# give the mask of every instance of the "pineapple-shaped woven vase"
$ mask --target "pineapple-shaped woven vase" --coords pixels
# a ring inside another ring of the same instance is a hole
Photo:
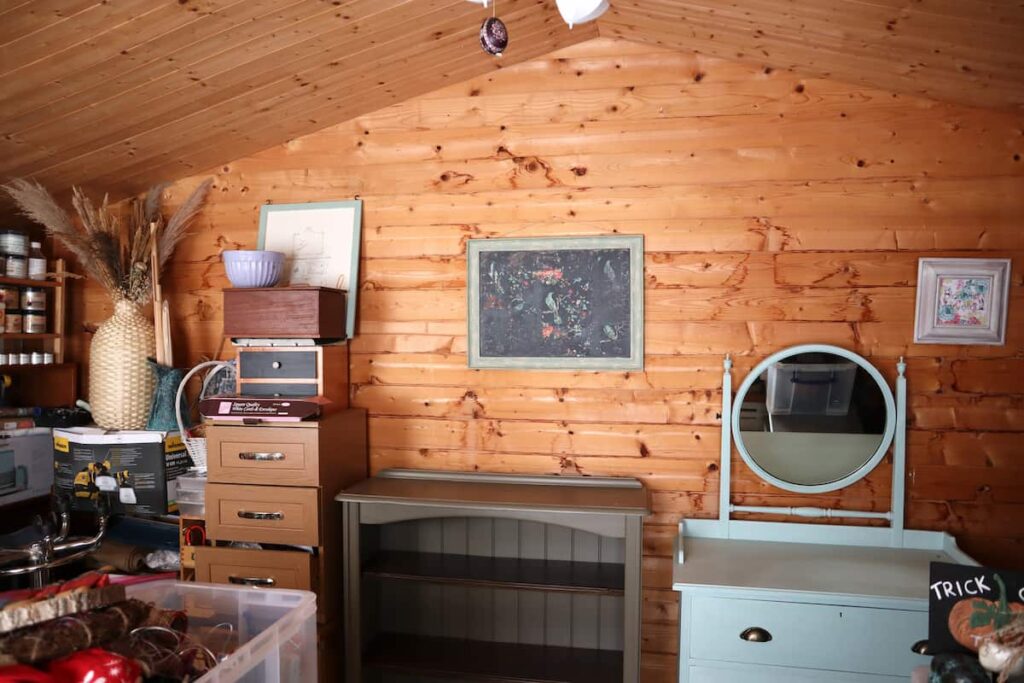
[[[115,302],[114,314],[98,328],[91,342],[89,377],[90,403],[94,422],[105,429],[145,429],[155,386],[155,376],[146,359],[155,355],[155,335],[152,320],[143,315],[138,304],[122,299]]]

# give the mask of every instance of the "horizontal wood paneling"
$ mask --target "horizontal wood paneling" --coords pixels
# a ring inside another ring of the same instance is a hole
[[[679,518],[717,515],[722,356],[731,353],[739,376],[779,347],[813,341],[834,343],[867,354],[892,381],[898,357],[907,357],[910,400],[908,525],[951,531],[982,560],[1019,566],[1024,558],[1024,465],[1019,446],[1024,434],[1024,232],[1024,170],[1020,115],[961,108],[826,81],[806,83],[811,102],[795,96],[793,75],[602,38],[429,94],[213,169],[217,192],[167,274],[163,290],[173,306],[177,356],[191,362],[219,352],[222,315],[220,249],[254,246],[260,203],[362,197],[364,204],[359,333],[352,343],[353,402],[368,409],[372,466],[638,476],[650,487],[653,512],[645,530],[644,680],[673,680],[677,605],[669,589],[671,538]],[[644,372],[560,372],[471,370],[466,367],[465,244],[469,238],[643,233],[646,247],[646,354]],[[993,256],[1013,259],[1009,332],[1005,346],[914,345],[912,341],[917,262],[921,256]],[[869,478],[842,491],[814,498],[815,504],[879,511],[889,503],[891,464],[883,463]],[[745,504],[802,505],[809,499],[772,488],[735,462],[736,500]],[[88,286],[75,302],[76,327],[97,323],[107,313],[102,294]],[[205,175],[179,181],[167,191],[173,205]]]

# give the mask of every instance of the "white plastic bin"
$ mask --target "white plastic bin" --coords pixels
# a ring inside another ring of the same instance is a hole
[[[189,635],[216,651],[223,646],[213,642],[213,636],[204,642],[204,631],[209,630],[222,639],[227,625],[237,634],[238,648],[196,683],[233,683],[237,681],[252,683],[317,683],[317,644],[315,595],[307,591],[226,586],[168,580],[127,586],[127,596],[152,603],[163,609],[186,611],[189,617]]]

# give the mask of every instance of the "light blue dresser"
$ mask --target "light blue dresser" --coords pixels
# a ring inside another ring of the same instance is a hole
[[[903,529],[906,384],[900,362],[895,395],[877,369],[856,353],[828,345],[803,345],[778,352],[761,362],[744,380],[732,402],[731,362],[726,359],[723,386],[722,478],[719,519],[680,521],[673,571],[673,588],[680,593],[680,683],[788,683],[819,682],[874,683],[908,681],[913,667],[927,663],[927,622],[929,565],[932,561],[973,563],[946,533]],[[743,463],[769,484],[764,497],[836,491],[865,477],[892,451],[893,480],[891,509],[883,512],[800,507],[734,505],[731,500],[732,444],[734,440]],[[733,517],[752,513],[804,517],[882,519],[887,527],[752,521]]]

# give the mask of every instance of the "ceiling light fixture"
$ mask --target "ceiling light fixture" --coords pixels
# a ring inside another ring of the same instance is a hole
[[[575,25],[595,20],[609,9],[609,0],[555,0],[559,13],[571,30]],[[489,6],[489,0],[467,0],[485,7]]]
[[[596,19],[609,9],[608,0],[556,0],[556,5],[563,19],[571,29],[577,24],[588,22]]]

